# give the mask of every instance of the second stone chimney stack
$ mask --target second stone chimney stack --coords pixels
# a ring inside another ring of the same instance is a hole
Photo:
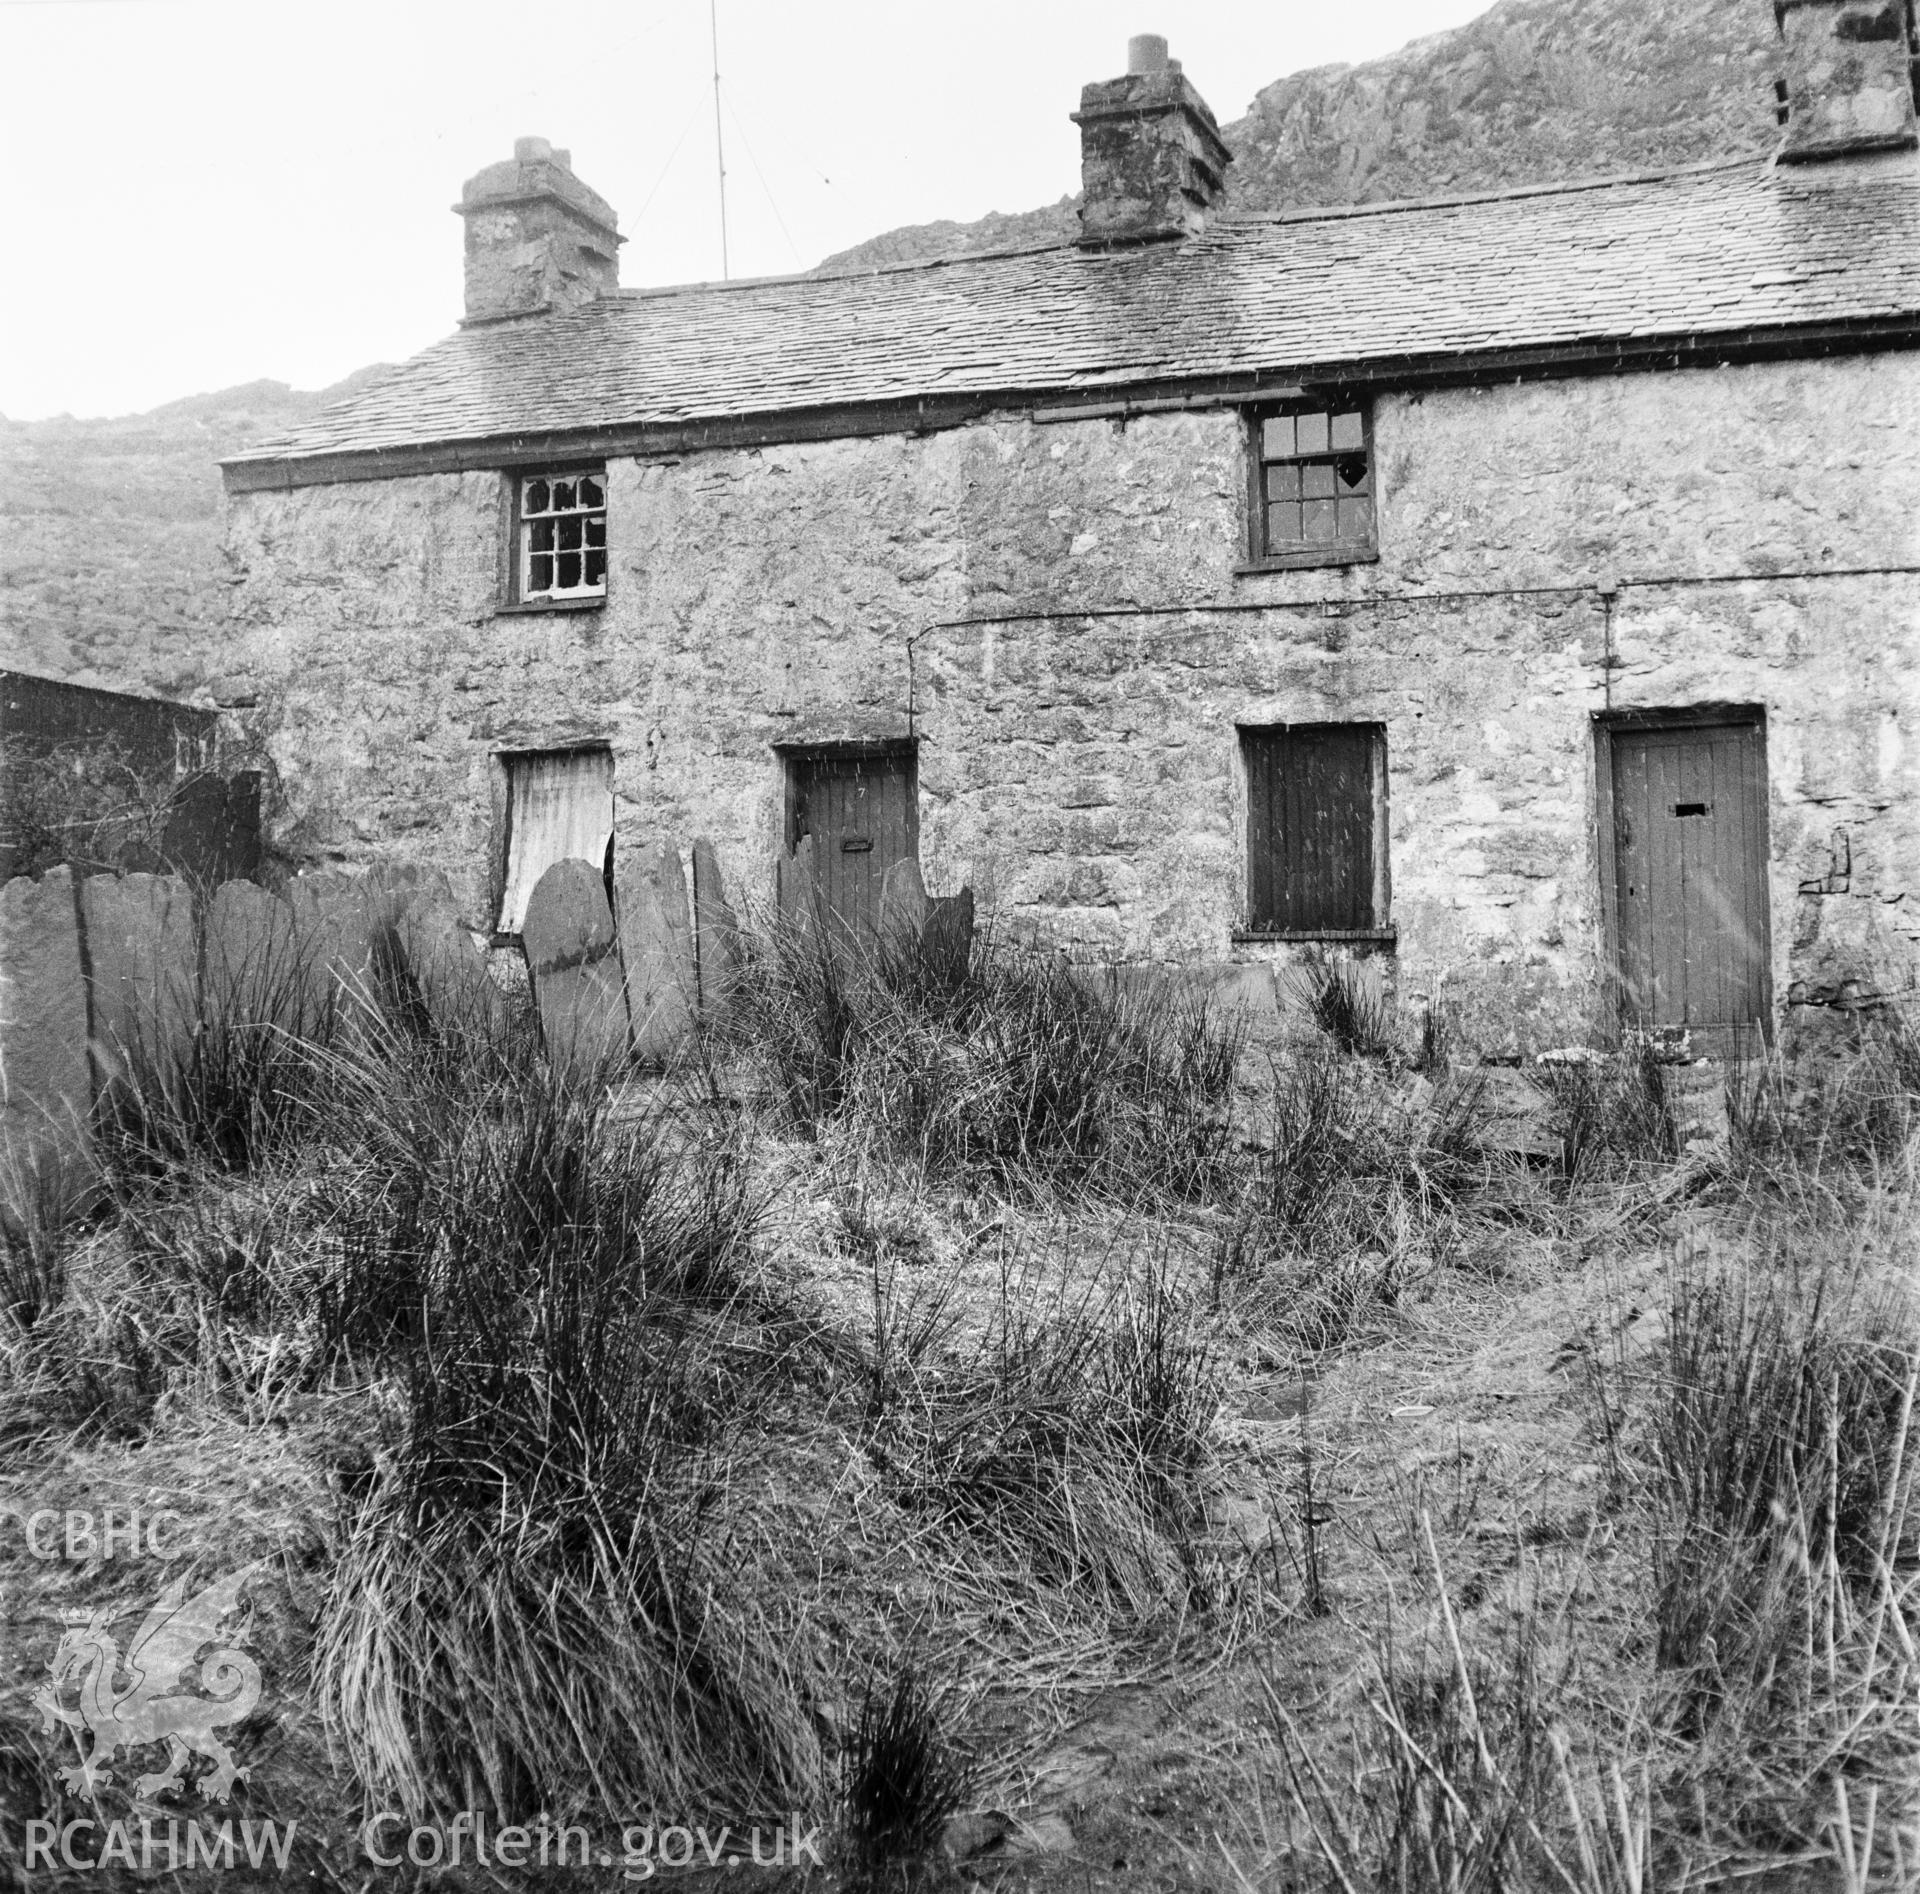
[[[1787,128],[1777,155],[1781,163],[1803,162],[1878,150],[1914,148],[1920,141],[1916,118],[1916,90],[1920,85],[1908,0],[1775,0],[1774,11],[1782,42]]]
[[[1169,54],[1164,37],[1140,34],[1129,42],[1128,72],[1121,78],[1086,85],[1074,120],[1081,128],[1083,192],[1080,242],[1090,248],[1183,238],[1199,233],[1224,191],[1225,170],[1232,160],[1210,109]]]
[[[487,167],[466,182],[456,211],[465,219],[465,326],[539,313],[568,311],[618,287],[618,232],[614,209],[572,174],[569,153],[541,138],[517,139],[513,159]]]

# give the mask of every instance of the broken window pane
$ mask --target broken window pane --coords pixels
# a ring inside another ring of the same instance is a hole
[[[1308,547],[1372,547],[1374,530],[1371,469],[1364,407],[1304,410],[1260,419],[1260,551],[1295,554]]]
[[[606,512],[604,478],[596,474],[528,478],[521,486],[521,596],[528,601],[603,596],[605,589]],[[590,548],[595,556],[584,557]]]

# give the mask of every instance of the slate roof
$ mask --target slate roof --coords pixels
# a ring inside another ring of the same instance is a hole
[[[420,447],[651,429],[880,404],[1005,395],[1021,402],[1307,369],[1319,374],[1678,339],[1827,333],[1859,325],[1920,335],[1920,169],[1895,161],[1778,168],[1749,160],[1658,175],[1460,199],[1254,219],[1225,218],[1186,243],[1102,254],[1066,246],[816,276],[623,292],[571,313],[462,330],[290,434],[227,462],[236,484],[327,479],[327,458],[395,454],[396,468]]]

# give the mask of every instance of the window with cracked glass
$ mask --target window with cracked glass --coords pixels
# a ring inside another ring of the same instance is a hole
[[[1251,555],[1254,563],[1284,565],[1338,564],[1376,557],[1376,495],[1369,411],[1361,401],[1337,401],[1256,412],[1251,416],[1252,458]]]
[[[524,604],[586,602],[605,598],[607,575],[607,516],[604,473],[592,470],[522,476],[516,487],[517,601]]]

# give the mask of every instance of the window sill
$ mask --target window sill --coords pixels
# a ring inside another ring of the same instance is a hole
[[[1365,547],[1332,545],[1307,551],[1277,555],[1237,565],[1233,570],[1236,577],[1254,576],[1275,572],[1378,563],[1380,557],[1377,547]]]
[[[1239,928],[1232,930],[1230,938],[1234,944],[1266,942],[1290,942],[1301,943],[1324,942],[1367,942],[1388,945],[1397,945],[1397,928],[1393,926],[1382,928],[1344,929],[1325,928],[1269,929]]]
[[[539,615],[602,610],[607,602],[605,595],[588,598],[500,602],[494,608],[494,615]]]

